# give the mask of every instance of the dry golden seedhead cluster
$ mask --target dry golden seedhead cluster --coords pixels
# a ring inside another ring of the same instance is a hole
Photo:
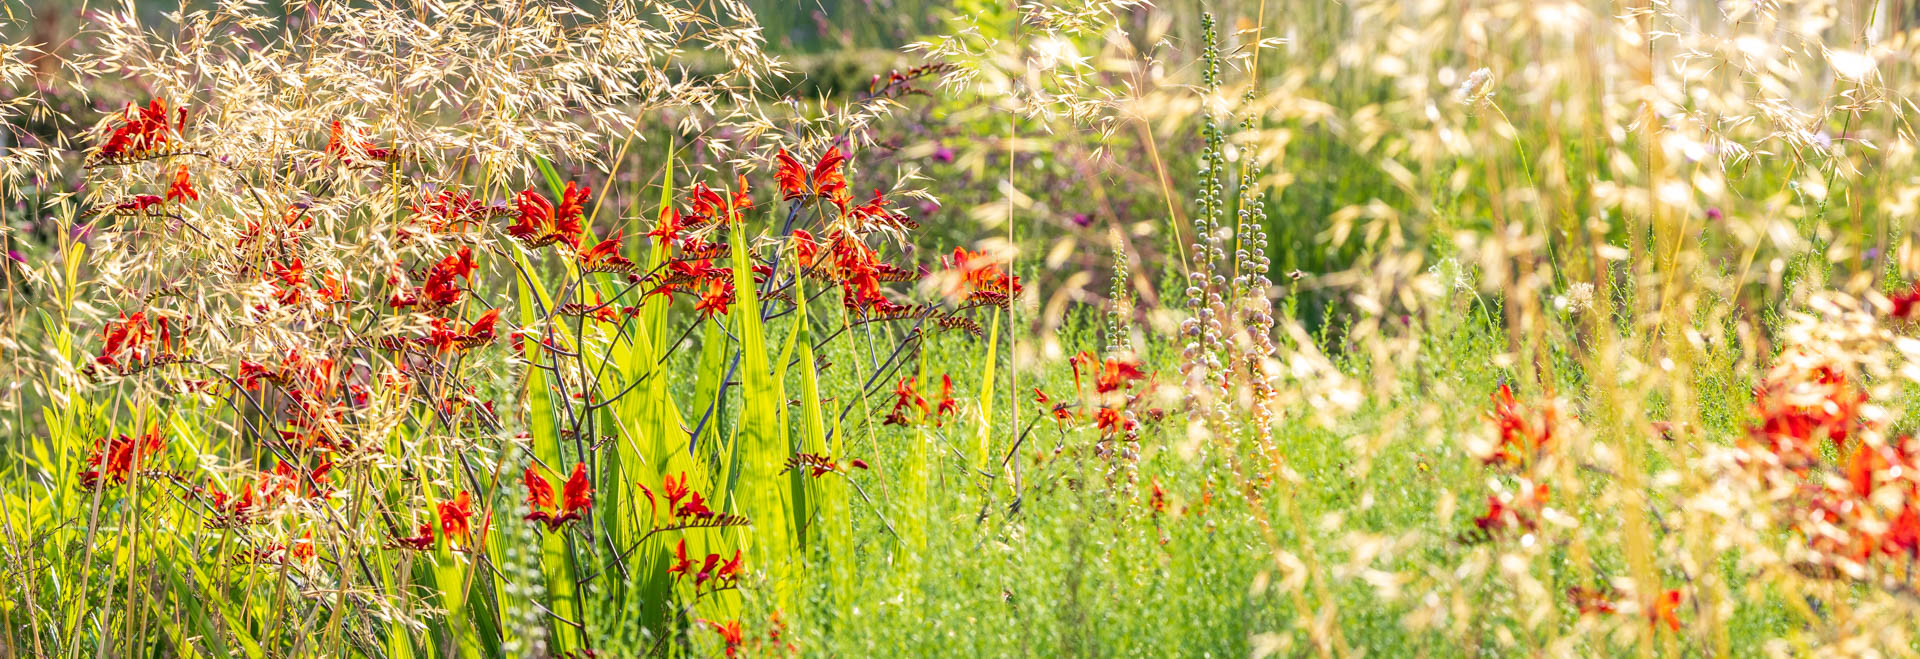
[[[761,52],[759,30],[745,6],[727,1],[713,11],[673,2],[617,2],[594,14],[561,2],[484,1],[441,3],[295,3],[284,22],[245,2],[171,17],[175,28],[164,33],[140,27],[131,6],[101,14],[90,35],[102,45],[66,63],[73,75],[134,78],[153,90],[154,103],[101,117],[92,132],[74,143],[90,145],[79,214],[96,235],[98,277],[130,304],[158,295],[178,299],[176,321],[191,328],[196,352],[260,356],[261,346],[299,346],[323,339],[314,331],[326,314],[294,322],[259,312],[283,292],[266,283],[278,276],[325,282],[336,294],[327,304],[383,304],[360,296],[378,282],[327,279],[350,273],[386,272],[390,284],[419,278],[391,264],[450,253],[458,244],[483,251],[492,240],[488,232],[425,230],[428,223],[483,225],[506,212],[506,191],[540,179],[535,159],[605,164],[644,117],[667,110],[705,111],[717,104],[748,107],[747,96],[781,71],[779,62]],[[366,340],[416,327],[353,328]],[[462,207],[450,215],[444,203],[455,198]],[[147,133],[126,128],[144,121]]]
[[[1408,230],[1449,233],[1463,215],[1483,214],[1581,248],[1590,243],[1588,220],[1633,224],[1671,240],[1691,239],[1712,222],[1748,251],[1758,250],[1759,263],[1806,245],[1791,229],[1848,178],[1880,176],[1879,170],[1911,160],[1913,139],[1894,116],[1917,83],[1881,74],[1879,64],[1899,60],[1914,47],[1871,8],[1833,2],[1736,4],[1710,7],[1660,4],[1614,17],[1580,2],[1505,2],[1459,7],[1452,3],[1355,2],[1334,10],[1275,0],[1267,15],[1293,18],[1267,61],[1288,61],[1285,71],[1268,74],[1239,112],[1266,118],[1241,144],[1269,173],[1262,183],[1284,191],[1301,173],[1287,162],[1288,145],[1327,131],[1406,198],[1350,201],[1326,236],[1339,243],[1363,236],[1370,245],[1409,246]],[[1917,198],[1910,184],[1889,179],[1874,204],[1848,215],[1877,227],[1899,220],[1869,212],[1880,203],[1911,216]],[[1795,182],[1789,189],[1743,190],[1740,180],[1760,170]],[[1194,111],[1171,102],[1141,105],[1156,122],[1180,121]],[[1576,268],[1591,265],[1575,249],[1558,250]],[[1435,206],[1463,196],[1473,200],[1465,209]],[[1821,241],[1846,241],[1845,233],[1821,229]],[[1849,245],[1853,255],[1875,245]]]
[[[1136,10],[1152,5],[1144,0],[1079,0],[1071,3],[1035,2],[1019,4],[1020,20],[1014,38],[994,39],[982,34],[982,16],[961,16],[949,34],[909,45],[906,50],[952,65],[941,81],[950,87],[1001,100],[1002,108],[1038,122],[1039,126],[1050,131],[1053,122],[1109,128],[1125,88],[1115,86],[1094,58],[1098,53],[1083,53],[1075,41],[1089,37],[1124,41],[1124,24]]]
[[[0,100],[0,186],[15,187],[33,173],[44,171],[46,164],[57,160],[60,154],[54,148],[21,145],[17,119],[41,120],[48,116],[50,111],[42,100],[34,83],[34,68],[27,62],[41,52],[34,44],[0,41],[0,85],[11,91],[6,98]],[[0,4],[0,12],[12,13],[11,5]]]

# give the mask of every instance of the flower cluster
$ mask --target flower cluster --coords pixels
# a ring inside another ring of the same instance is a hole
[[[1080,352],[1069,360],[1073,375],[1078,402],[1058,401],[1038,388],[1034,388],[1035,400],[1062,426],[1078,424],[1090,417],[1105,441],[1120,439],[1133,440],[1137,438],[1138,421],[1133,410],[1145,391],[1136,391],[1136,384],[1149,379],[1137,360],[1121,357],[1100,358],[1089,352]],[[1157,416],[1157,410],[1149,410],[1150,414]]]
[[[577,463],[569,478],[565,481],[560,499],[556,501],[555,492],[547,480],[539,474],[536,467],[531,465],[524,471],[523,480],[528,491],[526,501],[531,511],[525,518],[529,521],[545,523],[550,531],[557,530],[568,522],[583,518],[585,512],[591,508],[593,489],[587,476],[585,462]]]
[[[902,377],[892,392],[894,400],[891,410],[883,420],[883,425],[909,426],[926,424],[938,427],[943,425],[945,417],[955,414],[958,408],[958,401],[953,397],[954,387],[950,374],[942,374],[941,387],[938,403],[930,403],[928,399],[917,391],[914,376]]]
[[[137,438],[125,435],[97,440],[86,460],[86,467],[79,475],[78,484],[81,489],[91,491],[99,488],[103,485],[117,485],[125,483],[132,475],[136,462],[146,464],[158,459],[165,446],[165,442],[156,425]]]
[[[107,136],[98,149],[95,157],[103,161],[141,157],[166,145],[178,131],[184,128],[187,110],[183,107],[177,108],[171,123],[166,100],[154,97],[144,108],[129,103],[122,113],[118,114],[119,123]]]
[[[723,561],[718,553],[708,553],[698,570],[695,570],[686,549],[686,542],[683,538],[676,546],[674,562],[667,571],[677,581],[686,577],[691,577],[696,591],[706,586],[720,588],[736,584],[743,570],[743,553],[737,549],[732,558]]]
[[[1814,554],[1814,559],[1800,568],[1809,573],[1832,576],[1845,573],[1857,576],[1878,557],[1907,562],[1920,556],[1920,450],[1920,443],[1906,435],[1886,437],[1866,413],[1870,400],[1866,389],[1854,384],[1845,367],[1806,353],[1789,351],[1755,389],[1754,418],[1743,444],[1745,464],[1768,483],[1792,492],[1785,502],[1792,528]],[[1838,457],[1831,465],[1821,448],[1829,443]]]
[[[1545,508],[1549,492],[1540,460],[1545,457],[1554,434],[1558,416],[1556,403],[1549,401],[1530,405],[1517,401],[1507,383],[1501,383],[1491,395],[1493,407],[1488,417],[1496,428],[1497,444],[1481,458],[1483,464],[1518,472],[1519,493],[1499,492],[1488,495],[1486,512],[1474,520],[1477,531],[1484,537],[1493,537],[1507,529],[1518,528],[1533,530],[1537,525],[1537,517]]]

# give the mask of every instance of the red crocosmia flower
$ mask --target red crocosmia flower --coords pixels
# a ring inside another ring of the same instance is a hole
[[[1887,469],[1892,466],[1878,447],[1862,442],[1855,449],[1846,466],[1846,475],[1855,495],[1862,497],[1870,497],[1873,491],[1876,473]]]
[[[192,185],[188,169],[183,165],[176,169],[172,177],[166,199],[172,201],[200,200],[200,195]]]
[[[154,97],[146,107],[137,107],[130,102],[122,113],[122,123],[110,133],[106,142],[102,144],[99,154],[103,159],[137,155],[164,145],[170,140],[170,133],[184,127],[185,109],[181,108],[178,113],[178,121],[170,127],[166,100]]]
[[[727,281],[718,278],[708,280],[706,288],[696,305],[695,310],[701,312],[704,317],[710,318],[716,315],[723,315],[727,314],[734,297],[733,285]]]
[[[957,412],[957,401],[953,396],[954,387],[951,379],[950,374],[942,374],[942,382],[941,399],[936,408],[935,416],[945,416]]]
[[[563,487],[562,514],[560,521],[581,518],[583,512],[591,508],[593,488],[587,474],[585,462],[578,462]]]
[[[696,588],[703,584],[708,580],[714,577],[717,568],[721,562],[721,557],[717,554],[710,553],[705,558],[702,566],[695,577],[695,584]]]
[[[531,512],[525,517],[528,521],[547,522],[552,518],[548,511],[557,508],[557,503],[553,489],[546,479],[539,474],[534,466],[530,465],[523,474],[523,480],[528,490],[526,501]]]
[[[577,247],[583,228],[584,203],[592,189],[578,186],[575,182],[568,182],[558,206],[532,190],[523,190],[516,198],[517,223],[506,228],[509,235],[535,246],[540,246],[560,242]]]
[[[658,238],[664,243],[669,243],[678,239],[681,233],[686,227],[678,210],[669,204],[662,208],[657,221],[653,230],[649,231],[646,235]]]
[[[1575,586],[1568,589],[1568,595],[1580,614],[1613,614],[1617,607],[1607,593],[1599,590]]]
[[[714,513],[708,507],[699,493],[693,492],[688,494],[688,501],[677,508],[675,515],[681,517],[689,517],[705,519],[713,517]]]
[[[442,534],[451,542],[456,542],[462,545],[470,545],[470,520],[473,515],[470,493],[461,490],[452,501],[444,501],[437,504]]]
[[[134,365],[144,362],[150,356],[147,345],[153,336],[153,326],[144,312],[136,312],[130,316],[123,313],[118,321],[110,321],[103,327],[104,345],[102,352],[94,361],[105,366],[118,366],[123,359]]]
[[[1916,309],[1920,309],[1920,282],[1916,282],[1914,286],[1905,292],[1897,294],[1891,297],[1891,309],[1889,315],[1894,318],[1908,319],[1912,318]]]
[[[1679,631],[1681,626],[1677,614],[1679,606],[1683,600],[1683,594],[1678,590],[1667,590],[1659,596],[1648,610],[1649,621],[1656,626],[1664,621],[1671,631]]]
[[[821,248],[820,244],[816,241],[811,233],[801,229],[795,229],[791,240],[799,265],[803,268],[813,268]]]
[[[584,462],[577,464],[571,476],[563,486],[563,496],[557,502],[553,490],[548,482],[530,465],[522,477],[528,489],[527,503],[532,511],[527,515],[526,520],[546,523],[550,530],[556,530],[569,521],[582,518],[582,512],[592,506],[591,485],[586,476]]]
[[[1156,478],[1152,483],[1152,488],[1149,503],[1150,509],[1157,515],[1165,512],[1168,506],[1169,495]]]
[[[327,154],[341,158],[342,162],[353,163],[356,155],[362,154],[375,161],[388,161],[393,159],[394,155],[391,149],[374,145],[369,141],[361,138],[358,129],[349,129],[336,120],[331,123],[329,141],[325,150]]]
[[[928,401],[916,391],[913,378],[910,376],[901,378],[893,392],[896,397],[894,408],[900,409],[910,405],[916,406],[923,414],[931,411]]]
[[[579,262],[584,269],[592,269],[598,267],[614,269],[629,269],[634,267],[634,263],[629,259],[619,254],[621,243],[624,237],[624,230],[617,230],[612,236],[605,240],[599,242],[579,255]]]
[[[776,181],[782,195],[783,200],[793,200],[801,198],[807,194],[808,176],[806,169],[798,160],[788,153],[785,148],[780,148],[776,155]]]
[[[678,542],[675,551],[675,562],[669,568],[667,572],[673,575],[676,581],[679,579],[688,575],[692,565],[686,551],[686,542],[684,538]]]
[[[321,286],[314,291],[319,297],[329,303],[336,303],[345,301],[351,296],[344,281],[338,277],[331,274],[324,274],[320,276]]]
[[[1545,448],[1551,442],[1556,414],[1552,405],[1525,406],[1515,400],[1509,387],[1502,382],[1491,396],[1495,406],[1490,415],[1498,428],[1499,442],[1493,453],[1482,460],[1488,464],[1516,465],[1529,459]]]
[[[156,425],[149,428],[148,432],[134,439],[124,434],[111,439],[101,438],[90,451],[86,463],[88,467],[79,474],[79,487],[89,491],[99,488],[101,484],[117,485],[125,483],[133,474],[135,463],[150,464],[165,447],[164,440]]]
[[[869,465],[866,461],[856,458],[849,461],[851,466],[864,470],[869,469]]]
[[[1483,531],[1491,532],[1500,530],[1514,524],[1514,512],[1496,495],[1488,495],[1488,511],[1475,519],[1476,526]]]
[[[1133,430],[1135,426],[1134,422],[1125,418],[1121,410],[1109,407],[1101,407],[1096,413],[1096,426],[1104,434],[1110,435],[1119,432]]]
[[[274,300],[284,306],[296,305],[304,299],[303,287],[307,282],[303,259],[294,258],[285,263],[274,261],[270,264],[276,279],[273,283],[275,290]]]
[[[464,246],[436,263],[428,270],[426,282],[417,292],[403,295],[397,292],[389,302],[395,307],[421,306],[423,310],[437,309],[455,305],[462,299],[463,293],[457,282],[461,279],[469,279],[478,268],[470,248]]]
[[[293,543],[289,553],[295,561],[304,563],[310,561],[315,555],[315,547],[312,538],[312,534],[310,530],[305,532],[301,538]]]
[[[1913,504],[1904,505],[1899,514],[1891,523],[1882,540],[1882,551],[1891,555],[1905,554],[1910,560],[1920,556],[1920,512],[1917,512]]]
[[[458,228],[468,221],[484,216],[490,212],[488,205],[474,198],[467,191],[443,190],[423,201],[409,206],[413,212],[425,218],[429,231],[438,232]]]
[[[951,256],[943,259],[943,266],[954,276],[954,283],[949,286],[948,294],[957,297],[1005,296],[1009,298],[1018,296],[1022,289],[1019,279],[1002,271],[997,261],[983,252],[972,252],[957,246]]]
[[[844,204],[848,185],[841,171],[845,158],[839,147],[828,148],[809,173],[800,161],[783,148],[776,155],[777,165],[775,175],[784,200],[795,200],[811,195],[830,199],[839,204]]]
[[[753,208],[753,202],[750,195],[750,187],[748,181],[744,175],[740,175],[737,180],[737,188],[734,192],[726,210],[726,213],[729,223],[736,223],[744,220],[744,212]]]
[[[492,341],[496,336],[496,326],[501,310],[496,308],[488,311],[470,325],[465,338],[469,343],[484,343]]]
[[[695,182],[688,192],[689,199],[688,218],[694,227],[715,220],[726,205],[726,199],[713,189],[706,186],[704,182]]]
[[[741,574],[743,563],[743,554],[741,550],[736,550],[735,556],[731,559],[720,565],[714,574],[715,579],[720,580],[730,580],[737,579]]]
[[[107,206],[96,208],[93,212],[107,212],[118,215],[136,215],[148,213],[153,207],[161,205],[165,201],[161,196],[148,194],[138,194]]]
[[[1096,392],[1103,394],[1115,391],[1129,386],[1132,381],[1145,379],[1145,374],[1140,370],[1137,362],[1112,358],[1105,360],[1102,371],[1096,382]]]
[[[1043,405],[1051,401],[1050,397],[1039,388],[1036,386],[1033,390],[1035,394],[1035,402]]]
[[[687,486],[688,476],[684,472],[679,475],[677,482],[674,476],[666,476],[663,480],[663,496],[667,500],[669,509],[677,511],[679,507],[679,502],[691,493]]]
[[[910,231],[918,228],[918,224],[891,208],[880,189],[874,189],[870,200],[854,208],[846,214],[847,218],[863,227],[875,227],[900,231]]]
[[[735,657],[743,642],[743,632],[738,620],[730,621],[724,624],[702,619],[700,622],[709,626],[719,634],[725,643],[725,656],[730,657]]]
[[[430,550],[436,539],[433,526],[430,522],[422,522],[413,537],[405,537],[396,539],[397,545],[404,548],[420,551]]]
[[[591,188],[577,185],[576,182],[569,181],[563,190],[555,214],[559,230],[575,237],[575,243],[583,228],[580,222],[584,219],[585,203],[591,195]]]
[[[842,172],[842,166],[846,157],[837,145],[829,148],[816,163],[812,172],[812,182],[815,194],[833,201],[837,204],[844,206],[848,197],[849,185]]]

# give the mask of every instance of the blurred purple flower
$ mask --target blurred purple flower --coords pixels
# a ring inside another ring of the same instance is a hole
[[[1092,219],[1088,214],[1082,213],[1076,213],[1069,218],[1076,226],[1084,228],[1090,226]]]
[[[27,262],[23,254],[16,250],[9,249],[7,254],[10,259],[19,263],[24,264]]]
[[[944,164],[953,162],[955,158],[955,153],[949,148],[943,144],[940,144],[931,156],[936,161]]]
[[[1707,209],[1706,214],[1707,219],[1711,221],[1719,221],[1724,218],[1722,211],[1717,207],[1711,207]]]

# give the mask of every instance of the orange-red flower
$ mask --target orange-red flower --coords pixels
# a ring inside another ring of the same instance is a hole
[[[584,205],[592,189],[579,186],[574,182],[568,182],[557,206],[532,190],[523,190],[516,198],[517,222],[506,229],[508,235],[534,246],[542,246],[559,242],[576,247],[584,230]]]
[[[470,493],[461,490],[452,501],[444,501],[437,504],[442,534],[451,542],[456,542],[465,546],[470,546],[470,520],[473,515]]]
[[[1656,626],[1664,622],[1673,631],[1678,631],[1681,626],[1677,614],[1679,606],[1683,600],[1683,594],[1678,590],[1667,590],[1656,599],[1648,610],[1649,621]]]
[[[1145,379],[1146,375],[1140,370],[1138,362],[1113,358],[1109,358],[1104,361],[1101,373],[1096,380],[1096,392],[1103,394],[1115,391],[1130,386],[1133,381]]]
[[[307,530],[302,537],[293,543],[289,553],[295,561],[304,563],[313,559],[316,553],[311,530]]]
[[[700,494],[696,492],[690,492],[686,503],[680,505],[675,511],[675,515],[681,517],[704,518],[710,518],[714,516],[714,512],[708,508]]]
[[[734,297],[734,288],[731,282],[717,278],[708,280],[706,290],[702,292],[699,300],[695,306],[695,310],[710,318],[717,314],[722,315],[727,314]]]
[[[185,109],[181,107],[177,113],[177,121],[170,126],[166,100],[154,97],[146,107],[137,107],[130,102],[122,113],[122,123],[114,129],[98,152],[102,158],[111,158],[136,155],[159,147],[169,142],[170,134],[184,127]]]
[[[414,536],[396,539],[396,544],[401,547],[414,550],[423,551],[431,548],[436,539],[433,525],[428,522],[421,522]]]
[[[1580,614],[1610,614],[1615,612],[1616,606],[1606,591],[1575,586],[1568,589],[1568,596]]]
[[[617,230],[612,236],[581,252],[579,256],[579,262],[582,268],[588,270],[600,269],[605,270],[629,270],[635,267],[634,262],[619,253],[624,235],[624,230]]]
[[[845,156],[836,145],[828,149],[816,163],[810,173],[799,160],[792,156],[783,147],[776,155],[776,179],[784,200],[794,200],[810,195],[827,198],[843,205],[846,201],[848,185],[841,171]]]
[[[725,643],[725,656],[730,657],[735,657],[743,641],[743,632],[738,620],[730,621],[724,624],[704,619],[698,621],[710,626],[720,635]]]
[[[369,141],[361,137],[358,129],[350,129],[342,125],[340,121],[336,120],[331,123],[329,141],[325,153],[339,158],[344,162],[353,163],[358,155],[363,155],[372,160],[379,161],[391,161],[394,157],[393,151],[388,148],[375,146]]]
[[[176,169],[172,177],[166,199],[172,201],[200,200],[200,195],[193,187],[187,167],[183,165]]]
[[[569,518],[579,518],[583,512],[591,508],[593,488],[587,474],[585,462],[579,462],[564,485],[562,493],[562,521]]]
[[[678,509],[680,501],[688,496],[691,492],[687,486],[688,476],[684,472],[679,475],[677,482],[674,476],[665,476],[662,484],[663,496],[667,499],[669,511],[673,511]]]
[[[423,311],[448,307],[458,304],[464,295],[458,283],[462,278],[470,280],[477,267],[470,248],[463,246],[456,252],[435,263],[428,271],[425,284],[416,290],[405,292],[396,291],[388,302],[394,308],[418,307]]]
[[[442,190],[410,206],[410,210],[424,218],[429,231],[440,232],[459,228],[467,222],[479,219],[498,212],[504,212],[503,208],[489,205],[473,197],[469,192],[462,190]]]
[[[1906,319],[1913,317],[1915,309],[1920,309],[1920,282],[1916,282],[1914,286],[1902,293],[1897,294],[1891,297],[1891,304],[1890,317]]]
[[[527,502],[531,511],[525,518],[530,521],[545,522],[549,530],[556,530],[569,521],[583,518],[583,514],[592,504],[592,488],[585,472],[585,463],[578,463],[563,487],[563,495],[557,502],[553,490],[545,478],[538,474],[535,467],[529,466],[524,474],[523,479],[528,489]]]
[[[1549,404],[1530,406],[1517,402],[1507,384],[1501,383],[1491,396],[1495,406],[1489,417],[1496,423],[1499,441],[1493,452],[1482,459],[1486,464],[1516,465],[1530,459],[1546,448],[1552,439],[1557,416],[1556,408]]]
[[[687,575],[691,568],[691,562],[686,551],[686,542],[683,537],[678,543],[675,549],[675,561],[671,567],[667,570],[668,574],[675,575],[676,580]]]
[[[164,448],[165,442],[156,425],[149,428],[148,432],[134,439],[124,434],[111,439],[101,438],[90,451],[86,463],[88,468],[79,473],[79,488],[86,490],[98,489],[103,482],[110,485],[124,484],[132,475],[135,462],[146,463],[156,458]]]
[[[957,400],[953,397],[954,387],[950,374],[942,374],[942,383],[941,398],[936,407],[935,416],[940,417],[957,412]]]
[[[104,348],[94,361],[102,365],[117,367],[124,361],[131,365],[138,365],[155,356],[154,351],[147,345],[155,339],[154,324],[144,312],[136,312],[130,315],[123,313],[117,321],[109,321],[103,328]],[[159,317],[159,324],[162,350],[170,342],[165,317]]]
[[[954,248],[954,254],[941,260],[955,279],[947,289],[948,294],[961,298],[985,300],[999,296],[1006,298],[1018,298],[1021,289],[1020,278],[1000,270],[1000,263],[983,252],[969,252],[964,248]]]

